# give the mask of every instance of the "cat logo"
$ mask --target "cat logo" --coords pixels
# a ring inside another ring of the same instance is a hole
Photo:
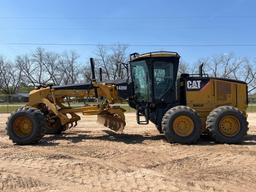
[[[201,87],[202,81],[200,80],[188,80],[187,83],[187,89],[190,90],[196,90],[201,89]]]

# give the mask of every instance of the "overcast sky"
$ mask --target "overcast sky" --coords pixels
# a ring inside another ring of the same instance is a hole
[[[246,56],[251,58],[255,58],[256,46],[256,1],[252,0],[159,0],[152,1],[146,0],[73,0],[0,0],[0,55],[4,55],[8,58],[13,58],[19,54],[29,53],[37,47],[43,47],[50,50],[60,52],[67,50],[75,50],[81,55],[80,59],[82,62],[92,56],[95,51],[97,44],[109,45],[119,43],[129,45],[129,52],[146,52],[160,50],[178,51],[183,59],[188,62],[193,63],[199,58],[216,54],[234,53],[239,56]]]

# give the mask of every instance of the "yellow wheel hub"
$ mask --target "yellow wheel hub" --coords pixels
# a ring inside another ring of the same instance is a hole
[[[194,129],[194,124],[193,120],[189,117],[184,115],[180,116],[179,116],[174,120],[173,125],[173,129],[176,135],[177,134],[178,136],[185,137],[191,135]]]
[[[13,129],[16,135],[22,137],[26,137],[31,135],[32,133],[33,127],[32,122],[29,117],[23,116],[19,116],[21,117],[17,117],[14,121],[13,125]]]
[[[232,137],[238,134],[240,130],[240,124],[239,120],[234,116],[232,115],[228,115],[224,117],[220,120],[219,125],[219,130],[221,133],[223,135],[227,137]]]

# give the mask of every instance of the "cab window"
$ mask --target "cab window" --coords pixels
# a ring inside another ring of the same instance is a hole
[[[154,62],[154,91],[155,99],[161,99],[166,93],[169,89],[173,87],[173,77],[174,79],[173,70],[173,64],[169,62],[161,61],[158,61]]]

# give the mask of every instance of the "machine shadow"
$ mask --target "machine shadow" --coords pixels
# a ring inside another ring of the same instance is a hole
[[[83,132],[75,133],[65,133],[65,132],[60,134],[52,135],[48,135],[43,138],[38,145],[43,146],[55,146],[61,144],[57,141],[65,141],[63,140],[69,141],[73,143],[77,143],[81,142],[86,139],[90,138],[90,131],[81,131]],[[88,136],[87,134],[88,132]]]
[[[63,140],[69,141],[72,143],[77,143],[82,142],[86,140],[98,140],[116,142],[121,142],[127,144],[141,144],[145,141],[156,141],[161,140],[165,142],[167,142],[163,134],[157,135],[151,135],[147,136],[147,135],[136,134],[116,133],[112,131],[104,130],[102,131],[107,134],[101,135],[96,135],[90,131],[82,131],[75,133],[65,133],[58,135],[50,135],[44,138],[39,144],[41,146],[50,146],[59,145],[58,141]],[[218,145],[220,144],[214,142],[209,136],[202,136],[199,141],[196,145]],[[256,145],[256,135],[247,135],[242,143],[236,145]]]
[[[81,142],[85,140],[99,140],[117,142],[122,142],[128,144],[138,144],[142,143],[147,140],[156,140],[154,141],[161,140],[165,140],[165,137],[162,135],[152,135],[148,136],[137,134],[133,134],[117,133],[110,131],[106,130],[102,131],[107,134],[97,136],[99,135],[94,135],[92,132],[90,135],[90,131],[84,131],[77,133],[65,133],[58,135],[50,135],[43,138],[39,145],[44,146],[59,145],[58,141],[61,140],[65,140],[69,141],[73,143],[77,143]]]
[[[245,138],[242,144],[243,145],[256,145],[256,135],[248,134],[249,135],[245,136]]]
[[[147,140],[151,141],[164,140],[165,140],[165,137],[162,135],[148,135],[134,134],[116,133],[111,131],[105,130],[103,131],[108,134],[106,135],[104,135],[103,140],[109,140],[117,142],[122,142],[128,144],[135,144],[142,143]]]

